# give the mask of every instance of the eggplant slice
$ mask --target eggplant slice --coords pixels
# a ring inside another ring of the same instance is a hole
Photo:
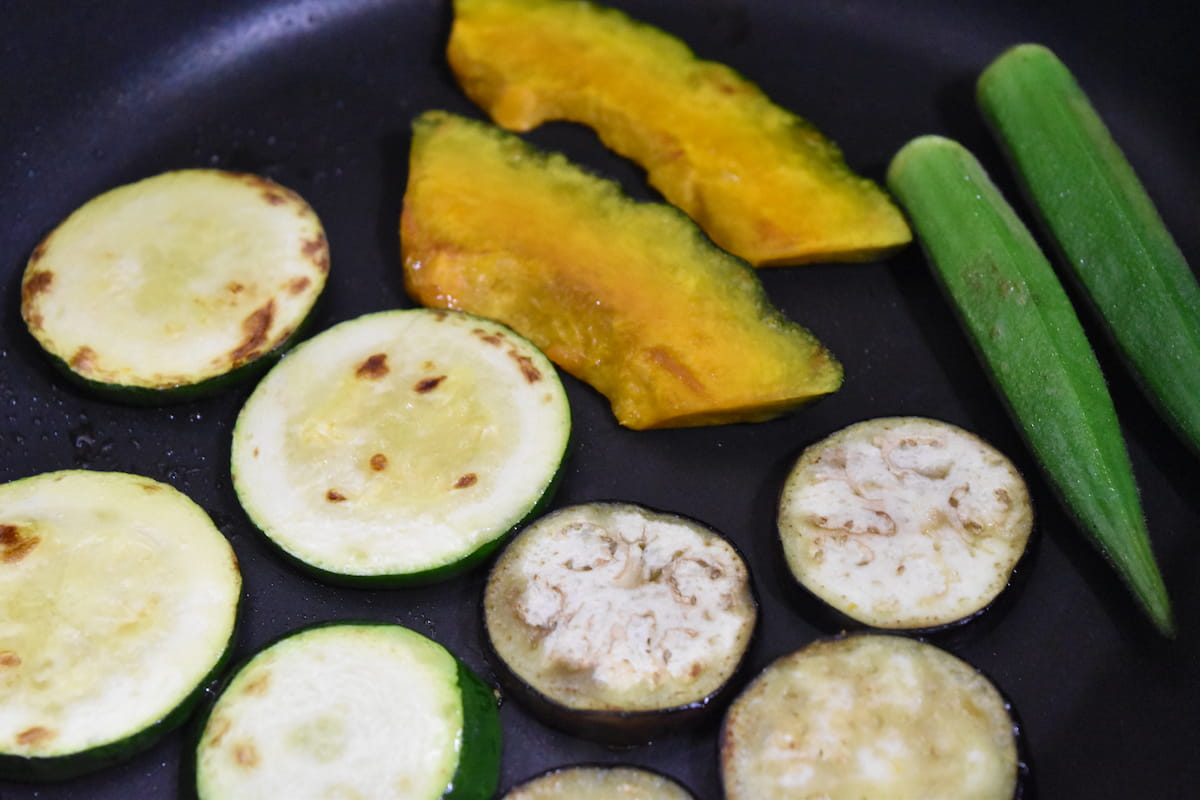
[[[621,765],[577,765],[549,771],[524,782],[513,788],[503,796],[502,800],[556,800],[563,797],[572,800],[612,800],[617,797],[632,800],[693,800],[694,796],[677,782],[657,772],[640,767]]]
[[[949,423],[917,417],[894,417],[869,420],[852,425],[807,448],[791,470],[781,493],[778,524],[786,561],[795,578],[818,598],[857,623],[884,629],[930,630],[969,619],[988,606],[1007,585],[1032,532],[1033,514],[1027,486],[1010,460],[982,439]]]
[[[1019,795],[1024,773],[1018,754],[1018,730],[1005,699],[991,682],[971,666],[937,647],[901,635],[859,634],[815,643],[771,663],[734,702],[726,715],[720,741],[722,778],[727,800],[772,800],[776,798],[818,797],[839,800],[870,798],[941,800],[1010,800]]]
[[[484,616],[487,635],[505,685],[545,721],[570,733],[609,743],[630,744],[644,741],[711,710],[716,698],[725,696],[742,661],[757,622],[757,606],[744,560],[731,544],[719,534],[694,520],[625,503],[591,503],[564,508],[534,522],[509,543],[493,568],[485,589]]]

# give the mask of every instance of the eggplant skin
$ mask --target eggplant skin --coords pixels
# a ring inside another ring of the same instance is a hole
[[[727,710],[720,736],[720,767],[726,800],[768,800],[795,796],[916,798],[943,797],[959,800],[1008,800],[1022,797],[1029,773],[1020,730],[1010,703],[982,673],[946,651],[910,637],[890,634],[854,634],[821,640],[777,659],[757,676]]]
[[[490,571],[483,599],[484,649],[502,687],[534,716],[566,733],[613,746],[640,745],[675,730],[701,725],[713,719],[739,688],[745,657],[759,624],[758,603],[743,557],[724,537],[696,520],[623,502],[596,502],[563,508],[534,521],[508,543]],[[684,603],[688,613],[707,614],[714,618],[707,628],[667,606],[665,584],[699,603]],[[556,610],[568,623],[560,626],[550,619],[534,619],[539,598],[562,598]],[[654,649],[686,627],[694,642],[677,641],[667,650]],[[623,639],[603,638],[596,631],[626,631],[638,626],[640,633]],[[686,576],[685,571],[702,562],[705,572]],[[598,628],[587,627],[588,619],[604,620]],[[572,583],[557,585],[564,573]],[[681,568],[675,559],[695,562]],[[618,575],[622,585],[608,585]]]

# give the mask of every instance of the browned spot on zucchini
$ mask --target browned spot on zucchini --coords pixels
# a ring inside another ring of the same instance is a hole
[[[22,660],[16,652],[9,650],[0,651],[0,667],[12,668],[19,666],[22,662]]]
[[[326,498],[328,502],[338,503],[346,501],[347,497],[336,489],[329,489],[326,493]]]
[[[76,372],[85,373],[92,371],[94,369],[97,355],[95,351],[87,346],[81,346],[70,359],[69,364]]]
[[[269,205],[276,206],[285,204],[287,202],[287,198],[279,192],[272,189],[268,189],[262,192],[262,196]]]
[[[34,726],[23,731],[17,734],[16,739],[17,744],[23,746],[38,746],[51,740],[57,735],[56,732],[43,726]]]
[[[218,746],[232,727],[232,721],[226,717],[216,717],[210,724],[211,732],[208,739],[209,746],[213,747]]]
[[[249,741],[242,741],[233,746],[233,751],[234,759],[238,765],[250,769],[254,768],[260,763],[261,757],[255,745]]]
[[[226,288],[229,293],[234,294],[238,294],[245,290],[245,285],[236,281],[231,281]]]
[[[367,358],[356,370],[356,376],[360,378],[371,379],[378,379],[388,374],[387,357],[386,353],[377,353]]]
[[[480,340],[488,344],[498,346],[502,343],[503,338],[499,333],[493,332],[489,332],[479,328],[473,329],[473,332]]]
[[[307,276],[301,276],[290,281],[287,287],[288,292],[294,295],[302,294],[311,284],[311,279]]]
[[[244,693],[248,695],[261,696],[265,694],[269,686],[270,680],[270,672],[265,672],[245,686]]]
[[[244,335],[243,343],[230,353],[231,359],[236,363],[244,362],[258,355],[267,339],[267,335],[273,320],[275,312],[275,305],[272,299],[248,316],[242,323],[242,328]]]
[[[301,246],[301,250],[304,256],[310,261],[322,272],[328,273],[329,267],[329,257],[326,237],[323,233],[319,233],[312,239],[304,240]]]
[[[370,468],[376,471],[382,471],[386,469],[388,465],[388,459],[383,453],[375,453],[370,459]]]
[[[37,295],[47,292],[53,283],[54,277],[54,272],[47,270],[41,270],[36,272],[31,273],[24,282],[22,288],[22,302],[24,306],[30,304]]]
[[[47,249],[49,239],[48,237],[37,244],[30,255],[29,263],[35,263],[43,257]]]
[[[440,376],[430,377],[422,379],[414,385],[414,390],[418,393],[424,394],[434,390],[447,378],[444,374]]]
[[[0,525],[0,562],[7,563],[15,563],[26,557],[40,542],[40,537],[29,535],[24,535],[17,526],[9,524]]]
[[[457,489],[467,488],[477,483],[478,481],[478,477],[476,473],[467,473],[458,478],[453,487]]]
[[[526,381],[531,384],[538,382],[543,378],[542,373],[534,364],[530,357],[519,353],[515,350],[509,350],[509,356],[513,358]]]

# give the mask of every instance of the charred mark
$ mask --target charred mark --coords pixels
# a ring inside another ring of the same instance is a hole
[[[387,354],[383,353],[378,353],[370,356],[356,368],[355,376],[359,378],[374,380],[379,379],[387,375],[391,371],[387,364]]]
[[[307,276],[301,276],[290,281],[287,287],[287,291],[293,295],[298,295],[305,291],[311,284],[311,279]]]
[[[22,662],[22,660],[18,654],[10,650],[3,651],[0,651],[0,667],[4,667],[11,668],[19,666]]]
[[[508,352],[517,364],[522,375],[528,383],[532,384],[541,380],[543,376],[541,372],[534,364],[532,360],[529,356],[521,354],[514,350]]]
[[[302,255],[313,263],[321,272],[328,273],[330,263],[326,236],[322,233],[318,233],[314,238],[303,240],[301,247]]]
[[[17,744],[23,746],[37,746],[52,740],[56,735],[55,731],[43,726],[34,726],[23,731],[17,734],[16,739]]]
[[[471,332],[475,335],[482,341],[491,345],[498,346],[502,343],[504,338],[501,334],[484,330],[480,328],[476,328]]]
[[[654,347],[645,351],[645,355],[654,364],[676,378],[690,390],[697,394],[702,395],[706,393],[704,384],[688,367],[675,358],[673,354],[664,348]]]
[[[339,491],[335,489],[328,489],[325,496],[328,502],[335,503],[345,502],[348,498]]]
[[[242,323],[244,338],[242,344],[230,353],[231,358],[234,363],[242,363],[260,354],[262,347],[267,340],[267,335],[273,321],[275,310],[274,300],[272,299],[248,316]]]
[[[265,672],[247,685],[244,690],[244,694],[256,696],[263,696],[266,692],[269,686],[270,680],[270,672]]]
[[[441,375],[422,379],[415,384],[413,388],[417,393],[424,394],[428,393],[434,390],[446,379],[446,375]]]
[[[230,719],[226,717],[214,718],[212,725],[211,723],[212,732],[208,740],[208,746],[213,747],[218,746],[232,727],[232,723]]]
[[[9,524],[0,525],[0,562],[7,563],[15,563],[25,558],[40,542],[40,537],[28,535],[23,535],[21,531],[17,526]]]
[[[262,196],[269,205],[275,206],[284,205],[287,201],[287,197],[273,189],[267,189],[262,192]]]
[[[234,760],[238,765],[249,769],[258,766],[261,758],[259,752],[253,743],[248,741],[244,741],[236,744],[233,748]]]
[[[35,263],[43,258],[48,247],[49,238],[48,237],[37,244],[31,253],[29,260],[30,265],[31,264]]]
[[[77,372],[89,372],[95,369],[97,352],[86,346],[82,346],[76,352],[69,361],[69,365]]]
[[[47,270],[40,270],[31,274],[24,282],[22,288],[22,303],[26,305],[30,304],[37,295],[45,293],[49,290],[54,280],[54,272]]]
[[[371,469],[375,471],[382,471],[386,469],[388,465],[388,459],[383,453],[377,453],[372,455],[369,461]]]
[[[476,473],[466,473],[458,478],[454,485],[454,489],[461,489],[470,487],[478,482],[478,477]]]

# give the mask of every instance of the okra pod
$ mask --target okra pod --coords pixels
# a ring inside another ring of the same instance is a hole
[[[1041,45],[1025,44],[1010,48],[991,63],[978,79],[977,100],[984,117],[1008,156],[1041,221],[1062,255],[1061,262],[1084,290],[1138,381],[1165,418],[1200,452],[1200,284],[1133,169],[1072,73],[1053,52]]]
[[[1040,467],[1070,513],[1128,585],[1154,624],[1165,635],[1173,635],[1174,625],[1169,599],[1151,548],[1139,494],[1121,430],[1101,369],[1067,294],[1033,236],[999,192],[975,157],[959,143],[939,136],[924,136],[907,143],[894,157],[888,171],[888,185],[908,213],[937,278]]]

